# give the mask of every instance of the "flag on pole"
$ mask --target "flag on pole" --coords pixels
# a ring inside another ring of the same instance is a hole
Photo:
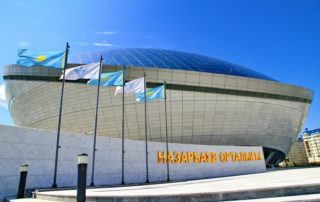
[[[123,72],[122,70],[120,71],[108,73],[105,73],[101,74],[101,78],[100,85],[103,86],[122,86],[123,84]],[[93,85],[98,85],[99,80],[95,78],[88,81],[88,84]]]
[[[31,51],[27,49],[20,49],[18,52],[18,57],[17,64],[30,67],[33,66],[44,66],[58,68],[64,68],[64,63],[65,51],[57,51],[37,52]]]
[[[97,63],[93,63],[85,65],[75,67],[71,68],[65,70],[65,80],[70,80],[87,79],[98,78],[99,76],[99,72],[100,64],[99,62]],[[63,78],[63,73],[60,78],[61,81]]]
[[[144,77],[143,77],[127,82],[124,87],[124,93],[128,94],[131,93],[137,93],[144,92]],[[119,94],[117,93],[122,93],[122,87],[118,86],[115,91],[115,95]]]
[[[7,108],[8,107],[7,102],[5,89],[5,85],[3,84],[1,85],[0,86],[0,106],[3,106]]]
[[[165,89],[164,85],[162,85],[155,88],[149,89],[151,90],[146,91],[146,101],[149,102],[158,99],[165,99]],[[137,102],[144,102],[145,100],[144,92],[140,93],[136,93],[135,95],[135,98]]]

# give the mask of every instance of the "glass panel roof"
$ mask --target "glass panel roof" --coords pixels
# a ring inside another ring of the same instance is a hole
[[[114,49],[103,51],[80,54],[73,54],[71,53],[68,59],[68,63],[73,64],[86,64],[99,61],[100,55],[102,54],[104,59],[104,63],[108,65],[124,65],[138,67],[157,68],[161,68],[183,70],[223,74],[247,77],[259,79],[275,81],[275,80],[267,76],[244,67],[220,60],[213,58],[201,55],[190,53],[169,50],[157,49],[131,48],[133,49]]]

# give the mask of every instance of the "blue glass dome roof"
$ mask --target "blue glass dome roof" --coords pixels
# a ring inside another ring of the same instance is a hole
[[[275,81],[275,80],[267,76],[244,67],[213,58],[201,55],[176,51],[159,49],[132,48],[130,49],[113,49],[104,51],[100,51],[82,54],[70,54],[68,61],[71,64],[86,64],[99,61],[101,55],[103,55],[104,63],[108,65],[123,65],[139,67],[156,68],[161,68],[183,70],[203,72],[232,75],[267,80]]]

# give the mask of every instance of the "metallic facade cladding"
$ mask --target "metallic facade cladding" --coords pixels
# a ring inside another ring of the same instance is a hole
[[[191,85],[169,84],[167,84],[167,89],[171,90],[190,91],[210,93],[225,94],[243,96],[255,97],[275,99],[282,100],[294,101],[299,102],[311,103],[312,101],[311,99],[292,96],[283,95],[279,95],[271,93],[254,92],[241,90],[227,89],[220,88],[204,87],[197,86]],[[45,81],[60,81],[59,77],[41,77],[22,75],[14,75],[10,76],[11,75],[2,77],[6,80],[22,80]],[[163,84],[164,83],[146,82],[147,89],[148,88],[154,88],[158,86]],[[81,79],[77,80],[69,80],[65,82],[81,83],[86,84],[88,80],[86,79]]]

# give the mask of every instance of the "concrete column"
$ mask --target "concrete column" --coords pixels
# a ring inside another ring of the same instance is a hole
[[[275,151],[274,151],[270,153],[265,161],[266,163],[266,165],[268,165],[276,153]]]

